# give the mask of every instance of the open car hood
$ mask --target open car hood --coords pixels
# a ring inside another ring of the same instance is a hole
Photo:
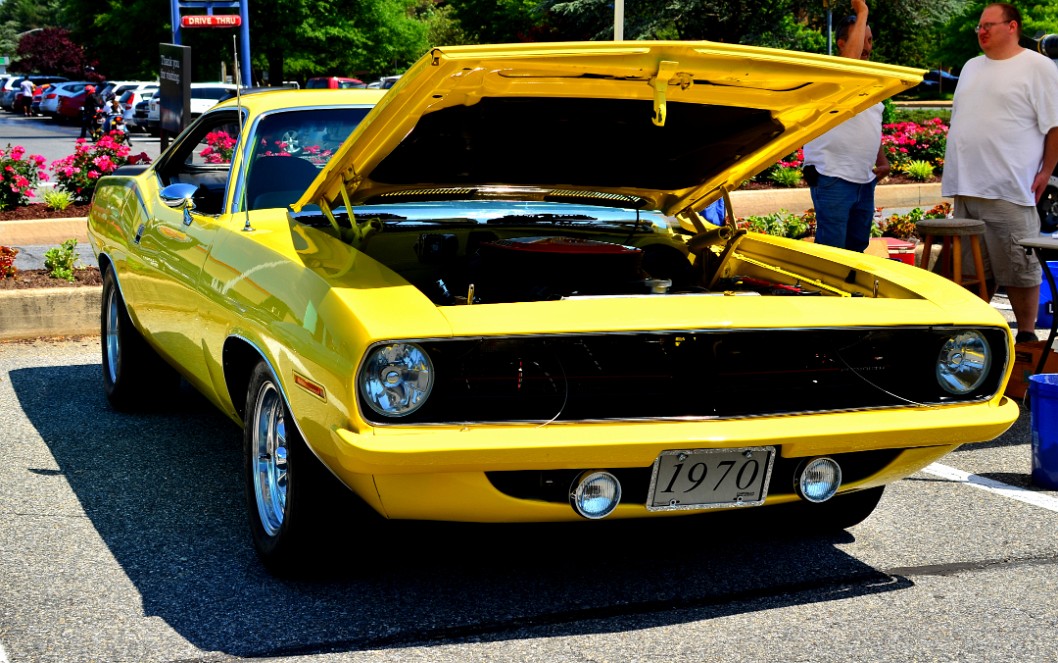
[[[488,45],[435,48],[409,70],[351,135],[293,209],[316,203],[326,212],[340,207],[425,200],[506,199],[580,203],[655,210],[671,216],[688,209],[698,210],[835,125],[878,102],[919,83],[924,71],[845,58],[710,42],[635,41]]]

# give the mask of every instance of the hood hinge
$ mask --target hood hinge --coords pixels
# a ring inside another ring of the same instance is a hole
[[[693,77],[687,73],[677,73],[678,62],[662,60],[659,64],[658,70],[652,81],[654,88],[654,115],[651,121],[657,126],[665,126],[667,111],[667,89],[670,84],[677,84],[681,89],[685,89],[693,83]]]

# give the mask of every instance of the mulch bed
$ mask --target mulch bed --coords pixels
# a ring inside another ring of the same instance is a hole
[[[74,270],[75,280],[72,282],[50,276],[47,270],[40,269],[36,270],[20,270],[12,277],[0,278],[0,290],[9,290],[39,288],[92,286],[102,285],[102,278],[97,267],[87,267]]]
[[[0,211],[0,221],[68,218],[83,217],[87,216],[90,204],[71,205],[63,210],[52,209],[43,203],[31,203],[31,204]]]

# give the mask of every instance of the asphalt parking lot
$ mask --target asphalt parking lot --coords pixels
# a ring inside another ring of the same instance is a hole
[[[402,524],[369,537],[353,537],[320,551],[317,573],[300,581],[272,579],[254,557],[244,519],[240,471],[240,431],[188,388],[147,414],[120,414],[109,409],[100,385],[98,338],[0,343],[0,424],[7,460],[0,468],[0,506],[7,519],[0,533],[0,661],[225,661],[259,657],[288,661],[977,661],[1058,660],[1058,493],[1030,487],[1029,412],[1001,439],[960,449],[926,470],[890,487],[872,518],[841,534],[822,537],[779,533],[762,510],[660,523],[578,523],[571,526],[473,526]]]

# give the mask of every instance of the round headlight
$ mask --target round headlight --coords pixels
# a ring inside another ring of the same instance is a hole
[[[390,417],[402,417],[414,412],[425,402],[430,393],[434,381],[432,364],[428,356],[420,346],[412,343],[395,343],[376,347],[368,355],[360,372],[360,391],[370,408],[379,414]]]
[[[606,517],[616,508],[621,498],[621,486],[616,477],[606,471],[590,471],[582,474],[578,477],[571,489],[570,502],[576,512],[583,517],[590,519],[598,519]]]
[[[835,495],[842,481],[842,473],[839,465],[832,458],[823,457],[813,459],[805,465],[798,478],[797,485],[798,492],[805,500],[815,503],[820,503],[828,500]]]
[[[963,395],[971,392],[981,385],[989,371],[992,358],[990,347],[983,335],[976,331],[963,331],[952,336],[945,342],[939,354],[936,371],[938,383],[947,392],[958,395]]]

